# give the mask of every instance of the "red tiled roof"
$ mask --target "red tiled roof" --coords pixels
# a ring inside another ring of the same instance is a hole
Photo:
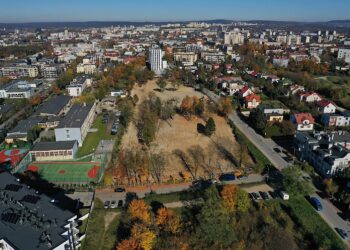
[[[307,120],[312,124],[314,123],[314,119],[310,113],[294,113],[295,121],[296,119],[297,124],[302,124],[303,122],[303,121]]]
[[[260,102],[261,99],[259,95],[257,95],[254,93],[245,97],[245,101],[248,102],[253,101],[254,98],[256,101],[256,102]]]
[[[244,86],[240,91],[241,94],[243,94],[250,89],[248,86]]]
[[[317,105],[320,107],[325,107],[329,105],[330,104],[334,105],[332,102],[324,99],[322,100],[317,102]]]

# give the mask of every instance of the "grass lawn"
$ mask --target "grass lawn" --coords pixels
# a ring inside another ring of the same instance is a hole
[[[177,192],[166,194],[153,194],[147,195],[144,199],[145,202],[149,204],[153,201],[156,201],[164,204],[165,203],[169,203],[178,201],[195,199],[195,195],[191,192],[187,191],[179,191],[181,192]]]
[[[111,140],[116,138],[116,135],[111,135],[110,131],[107,131],[107,124],[102,123],[102,115],[99,115],[94,122],[91,128],[95,128],[99,131],[95,132],[88,133],[84,141],[83,146],[78,149],[77,156],[78,158],[88,154],[93,153],[96,148],[101,140]]]
[[[119,215],[117,215],[111,222],[107,228],[105,226],[105,217],[108,212],[114,212],[118,214],[119,210],[105,209],[103,208],[103,204],[100,200],[96,199],[95,202],[95,206],[91,214],[89,219],[90,219],[86,234],[86,238],[84,240],[82,244],[82,250],[110,250],[115,249],[116,232],[119,222]]]
[[[346,89],[344,90],[348,93],[350,93],[350,77],[348,76],[329,76],[325,78],[327,79],[321,78],[323,79],[317,79],[318,87],[320,89],[326,89],[330,90],[334,89],[339,90]],[[350,108],[350,95],[348,94],[346,96],[340,99],[337,103],[345,108]]]
[[[305,237],[311,237],[311,239],[317,249],[348,249],[342,241],[336,234],[320,216],[304,197],[291,197],[290,201],[285,201],[281,202],[281,205],[297,225],[301,227]]]

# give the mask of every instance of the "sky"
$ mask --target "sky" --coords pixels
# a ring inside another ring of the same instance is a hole
[[[292,21],[326,21],[333,20],[350,19],[350,0],[0,0],[0,22],[4,23],[70,21],[180,21],[203,20],[218,19],[241,20],[269,20]]]

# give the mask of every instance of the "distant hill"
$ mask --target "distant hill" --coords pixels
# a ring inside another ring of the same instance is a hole
[[[192,22],[203,22],[211,24],[215,23],[228,24],[234,22],[238,22],[238,20],[218,19],[212,20],[204,20],[186,21],[154,22],[148,21],[144,22],[122,21],[97,21],[75,22],[39,22],[17,23],[0,23],[0,28],[5,28],[9,29],[16,28],[65,28],[63,27],[72,28],[84,28],[97,27],[95,28],[110,26],[117,26],[132,25],[136,26],[149,25],[160,25],[172,23],[177,23],[186,24]],[[247,21],[243,21],[241,22],[256,23],[261,25],[284,26],[294,26],[292,25],[301,26],[315,26],[346,27],[350,27],[350,20],[333,20],[325,22],[309,22],[287,21],[258,20],[251,20]]]

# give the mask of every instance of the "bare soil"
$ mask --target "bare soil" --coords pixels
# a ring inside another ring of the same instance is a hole
[[[181,181],[185,172],[188,177],[189,174],[182,161],[173,151],[180,149],[187,154],[191,159],[187,149],[198,145],[203,148],[205,157],[204,162],[209,166],[216,176],[222,173],[231,172],[237,169],[235,165],[239,162],[239,145],[235,140],[232,131],[225,118],[221,117],[216,114],[207,114],[204,116],[211,117],[215,120],[216,128],[216,132],[210,137],[204,135],[197,132],[197,123],[205,124],[205,121],[201,118],[194,116],[189,120],[180,115],[175,115],[172,120],[164,121],[159,121],[156,137],[148,149],[152,152],[162,152],[166,157],[168,161],[164,175],[164,181],[171,179]],[[139,99],[139,103],[146,99],[151,92],[164,100],[175,98],[179,100],[179,105],[184,97],[188,96],[207,97],[192,88],[183,86],[179,87],[178,90],[166,90],[163,92],[158,91],[155,81],[150,81],[145,85],[141,86],[135,86],[132,92],[132,95],[136,94]],[[135,124],[132,122],[124,136],[122,142],[122,148],[130,148],[141,149],[143,146],[138,143],[137,136],[137,130]],[[208,177],[208,171],[203,167],[198,170],[198,177]],[[138,114],[138,110],[136,106],[135,118]]]

